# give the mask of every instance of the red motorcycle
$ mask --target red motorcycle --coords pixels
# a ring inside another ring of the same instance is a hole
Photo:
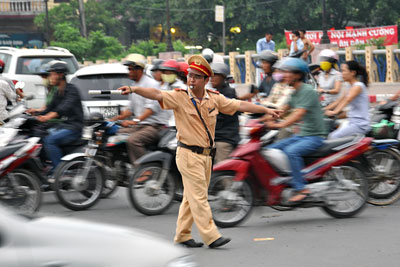
[[[361,211],[365,206],[368,196],[368,183],[363,168],[365,160],[363,153],[367,151],[373,139],[358,136],[325,141],[323,146],[311,155],[304,158],[305,167],[302,171],[307,183],[306,188],[312,192],[302,202],[294,204],[288,201],[294,195],[294,191],[290,185],[292,177],[288,157],[279,149],[263,149],[264,146],[272,142],[271,138],[264,139],[267,130],[263,124],[253,120],[246,126],[251,127],[249,134],[250,138],[248,142],[237,147],[232,153],[228,159],[214,166],[209,189],[209,201],[213,214],[215,223],[221,227],[231,227],[238,224],[248,217],[254,205],[267,205],[279,210],[288,210],[296,208],[320,207],[330,215],[336,218],[345,218],[353,216]]]
[[[40,207],[42,194],[41,193],[41,186],[39,178],[32,172],[23,168],[23,165],[29,160],[37,157],[41,149],[41,144],[39,144],[39,138],[33,137],[26,139],[13,139],[18,131],[19,130],[2,128],[0,131],[1,144],[0,145],[0,203],[18,210],[21,211],[30,213],[36,211]]]

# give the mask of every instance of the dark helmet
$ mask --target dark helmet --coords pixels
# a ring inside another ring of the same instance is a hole
[[[153,68],[152,66],[151,71],[155,71],[160,70],[162,69],[160,68],[164,61],[162,60],[158,60],[153,63]]]
[[[304,60],[297,58],[286,58],[279,67],[281,70],[298,73],[306,74],[310,71],[309,70],[308,66]]]
[[[160,66],[160,70],[167,71],[165,70],[173,71],[177,73],[179,72],[179,65],[177,61],[172,59],[166,61]]]
[[[64,73],[64,74],[68,72],[68,66],[66,62],[58,60],[52,60],[54,61],[50,61],[47,65],[47,69],[45,71],[49,73],[49,72]]]
[[[213,63],[212,62],[211,67],[214,73],[214,75],[217,74],[219,74],[225,77],[227,77],[230,73],[230,71],[227,65],[223,63]]]
[[[263,50],[258,56],[260,60],[265,61],[271,64],[271,66],[275,64],[275,63],[278,59],[278,56],[277,56],[272,52],[268,50]]]

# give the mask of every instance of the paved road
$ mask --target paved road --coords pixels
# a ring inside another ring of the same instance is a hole
[[[191,250],[195,256],[200,266],[248,266],[311,267],[315,266],[334,267],[353,267],[400,266],[400,202],[393,205],[385,207],[368,206],[359,216],[351,219],[333,219],[317,208],[281,212],[265,207],[257,207],[247,221],[237,228],[220,229],[223,235],[231,237],[233,241],[221,249],[214,250],[203,248]],[[93,221],[120,225],[138,228],[157,233],[169,240],[173,239],[179,203],[175,203],[164,215],[149,217],[143,215],[132,209],[128,200],[125,188],[120,188],[117,193],[110,198],[102,200],[90,210],[78,212],[69,211],[59,204],[51,193],[47,193],[41,210],[43,214],[78,218]],[[274,240],[254,241],[255,238],[268,238]],[[199,236],[195,229],[194,237],[199,240]]]

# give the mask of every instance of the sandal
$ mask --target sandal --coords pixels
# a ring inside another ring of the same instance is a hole
[[[301,190],[303,191],[299,191],[294,195],[290,198],[289,197],[288,203],[295,204],[299,203],[303,201],[308,198],[311,193],[309,190],[305,191],[306,190]]]

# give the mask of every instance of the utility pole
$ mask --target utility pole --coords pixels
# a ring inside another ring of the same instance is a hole
[[[225,55],[225,18],[224,5],[216,5],[215,8],[215,21],[218,22],[222,22],[222,42],[223,52]]]
[[[83,0],[79,0],[79,10],[81,25],[82,29],[81,33],[83,37],[87,38],[86,19],[85,21],[85,17],[84,6]]]
[[[323,29],[323,35],[321,39],[321,44],[329,44],[330,42],[330,40],[327,31],[326,11],[326,1],[324,0],[320,0],[322,1],[323,13],[322,12],[323,18],[323,25],[322,23]]]
[[[46,19],[46,41],[48,47],[50,44],[50,32],[49,23],[48,6],[48,0],[43,0],[45,1],[45,5]]]
[[[166,38],[167,44],[167,51],[174,51],[171,39],[171,34],[170,19],[169,0],[166,0],[166,11],[167,29],[167,34]]]

